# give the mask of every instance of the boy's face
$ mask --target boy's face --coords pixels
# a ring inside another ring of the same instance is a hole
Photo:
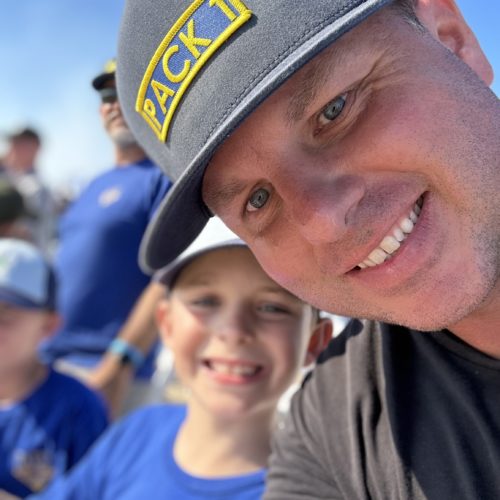
[[[305,360],[306,350],[313,326],[312,308],[287,292],[264,273],[249,250],[243,247],[213,250],[198,258],[183,269],[168,298],[159,306],[158,321],[163,340],[173,352],[178,377],[190,391],[193,403],[219,415],[223,418],[274,410],[279,398],[294,380]]]
[[[5,371],[23,367],[33,362],[37,357],[37,350],[40,342],[54,331],[57,319],[55,314],[45,311],[26,309],[17,307],[4,303],[0,302],[0,370]]]
[[[499,198],[500,178],[500,106],[498,100],[466,65],[429,34],[422,34],[399,16],[384,10],[348,33],[328,50],[303,68],[268,99],[219,147],[204,176],[203,197],[210,209],[247,242],[266,271],[280,284],[318,307],[350,316],[375,318],[423,329],[433,329],[454,324],[487,300],[500,296]],[[434,26],[439,36],[485,80],[490,79],[486,62],[466,29],[445,2],[427,2],[443,12],[444,23]]]

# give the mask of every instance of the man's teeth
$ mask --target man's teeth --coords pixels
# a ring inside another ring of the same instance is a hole
[[[358,267],[362,268],[371,267],[378,265],[391,258],[394,253],[398,250],[402,243],[412,231],[417,221],[421,211],[422,198],[419,198],[408,215],[399,220],[397,224],[392,228],[389,234],[384,237],[377,248],[372,251],[364,261],[358,264]]]
[[[209,362],[208,364],[211,369],[219,373],[223,374],[241,376],[253,376],[261,369],[257,366],[230,364],[222,362]]]

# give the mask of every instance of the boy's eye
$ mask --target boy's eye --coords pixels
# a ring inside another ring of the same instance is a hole
[[[200,307],[212,307],[217,305],[217,299],[214,297],[202,297],[200,298],[195,299],[192,301],[192,305]]]
[[[342,95],[338,96],[327,104],[320,113],[318,119],[319,125],[326,125],[331,122],[335,120],[341,113],[344,108],[346,102],[347,94]]]
[[[259,188],[251,194],[246,207],[249,212],[255,211],[261,209],[267,202],[270,196],[270,194],[268,190],[264,188]]]
[[[282,306],[275,304],[263,304],[259,306],[259,310],[264,313],[281,314],[288,314],[288,309]]]

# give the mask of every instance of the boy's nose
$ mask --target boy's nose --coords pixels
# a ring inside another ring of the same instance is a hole
[[[243,310],[238,310],[236,311],[229,311],[219,320],[215,326],[215,334],[219,339],[228,344],[239,345],[246,342],[253,337],[253,330],[248,315]]]

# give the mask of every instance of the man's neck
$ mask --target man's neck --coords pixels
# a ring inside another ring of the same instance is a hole
[[[490,296],[489,300],[468,316],[449,328],[454,334],[476,349],[494,358],[500,359],[500,286],[497,286]]]
[[[115,147],[115,162],[118,167],[129,165],[144,160],[146,157],[144,151],[138,146],[131,146],[126,148],[120,147]]]

